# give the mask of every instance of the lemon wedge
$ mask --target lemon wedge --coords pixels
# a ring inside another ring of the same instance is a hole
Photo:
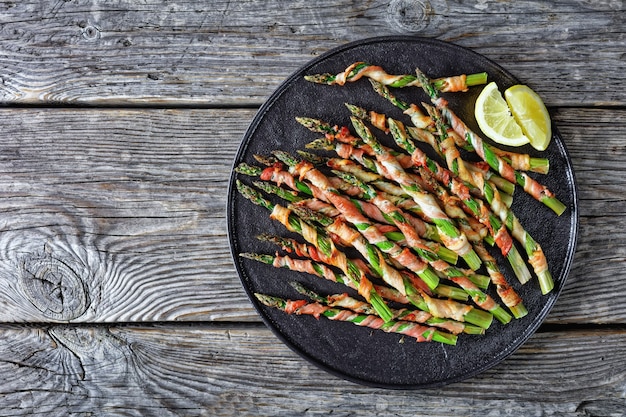
[[[511,146],[520,146],[529,143],[529,139],[524,133],[511,112],[509,106],[499,90],[495,82],[491,82],[483,88],[476,101],[475,106],[475,118],[480,128],[485,135],[496,143]],[[513,95],[517,95],[514,91]]]
[[[514,117],[532,146],[539,151],[545,150],[548,146],[552,137],[551,122],[549,114],[542,100],[537,93],[525,85],[515,85],[506,90],[504,94],[505,99]]]

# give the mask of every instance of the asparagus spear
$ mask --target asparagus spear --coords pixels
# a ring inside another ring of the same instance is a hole
[[[503,255],[509,258],[519,280],[523,283],[527,282],[531,276],[513,244],[512,239],[505,227],[491,211],[485,206],[483,202],[472,197],[465,184],[458,180],[454,174],[429,157],[422,151],[407,137],[403,123],[389,118],[388,123],[393,136],[396,143],[410,154],[415,164],[431,172],[434,177],[459,197],[475,218],[487,226]],[[430,184],[437,186],[436,181],[431,181]],[[502,204],[502,209],[506,208]]]
[[[348,310],[325,306],[317,302],[310,303],[305,300],[289,300],[267,295],[256,293],[255,295],[260,302],[269,307],[277,308],[289,314],[304,315],[311,315],[317,318],[323,316],[331,320],[350,322],[359,326],[382,330],[391,333],[397,333],[415,338],[419,342],[434,341],[455,346],[458,336],[440,331],[432,327],[405,321],[396,321],[392,320],[386,321],[377,316],[355,313]]]
[[[418,274],[430,288],[435,288],[439,282],[439,278],[427,264],[416,256],[408,249],[404,249],[394,242],[390,240],[375,227],[369,219],[360,213],[354,203],[334,189],[326,176],[307,161],[298,161],[290,155],[282,151],[275,151],[276,157],[290,166],[294,174],[304,177],[323,192],[325,197],[338,209],[342,211],[347,221],[355,226],[360,233],[367,239],[369,243],[375,245],[382,251],[387,254],[404,266]],[[430,248],[425,247],[421,250],[431,252]],[[433,251],[431,256],[437,256]]]
[[[393,155],[380,145],[371,132],[360,119],[352,116],[351,120],[360,137],[373,149],[376,154],[378,161],[385,167],[388,178],[399,183],[404,190],[410,195],[421,208],[428,217],[430,217],[438,228],[440,236],[448,248],[458,253],[467,263],[472,270],[478,269],[481,262],[469,243],[466,236],[458,230],[453,221],[442,211],[432,195],[423,190],[417,182],[411,178],[401,166]]]
[[[409,116],[416,129],[411,129],[410,131],[414,139],[429,143],[440,155],[441,153],[433,139],[430,130],[436,122],[432,118],[424,114],[418,106],[412,103],[410,104],[403,101],[394,96],[386,86],[374,80],[370,80],[374,90],[380,95],[385,98]],[[484,146],[489,148],[493,153],[500,156],[516,170],[529,171],[545,174],[549,171],[549,163],[548,159],[531,157],[527,154],[523,154],[502,150],[492,145],[485,143]],[[471,144],[461,136],[457,134],[452,137],[458,146],[471,152],[476,152]],[[361,114],[381,123],[383,116],[373,112]]]
[[[411,74],[399,75],[392,75],[388,74],[379,66],[372,65],[365,62],[356,62],[347,67],[343,72],[334,75],[330,73],[310,75],[305,76],[305,79],[312,82],[331,85],[343,85],[347,82],[353,82],[358,80],[364,76],[394,87],[420,86],[420,82],[417,77]],[[474,85],[485,84],[487,80],[487,74],[483,72],[481,73],[441,78],[432,81],[435,86],[441,91],[447,92],[466,91],[469,87]]]
[[[471,334],[484,334],[485,329],[465,323],[449,319],[435,317],[426,311],[406,308],[393,309],[394,320],[400,320],[419,323],[443,329],[453,334],[458,334],[462,333]],[[332,307],[344,308],[360,314],[375,315],[375,310],[367,303],[354,298],[350,296],[346,293],[323,296],[307,288],[299,282],[290,282],[291,286],[295,288],[299,293],[308,297],[314,301]]]
[[[542,185],[525,173],[515,170],[500,156],[494,153],[489,146],[485,146],[485,141],[468,127],[448,106],[447,102],[444,98],[440,97],[436,89],[418,68],[416,71],[418,77],[423,83],[422,87],[430,97],[434,105],[439,109],[450,125],[460,136],[465,138],[472,146],[475,150],[477,154],[504,178],[519,185],[530,195],[554,211],[557,215],[561,215],[565,211],[567,207],[555,197],[553,193],[546,187]]]
[[[405,232],[405,236],[413,236],[404,213],[399,209],[390,201],[381,196],[373,187],[350,174],[338,172],[338,175],[362,189],[364,192],[364,197],[378,205],[381,205],[386,212],[391,216],[401,230]],[[425,257],[428,255],[424,253],[424,257],[427,262],[430,262],[434,269],[441,272],[447,277],[467,276],[473,282],[478,285],[482,279],[473,274],[468,274],[436,256]],[[413,247],[419,248],[419,242],[414,243],[412,240],[408,244]]]
[[[332,264],[332,260],[328,259],[313,246],[302,243],[290,238],[265,234],[261,234],[258,238],[263,241],[267,241],[277,245],[289,253],[295,253],[299,256],[303,256],[317,262],[328,264]],[[405,304],[410,302],[420,309],[428,309],[419,298],[402,295],[396,290],[390,287],[382,287],[374,284],[374,288],[380,293],[383,298],[393,301]],[[426,292],[430,291],[439,297],[447,298],[459,301],[467,301],[468,296],[466,292],[456,287],[450,286],[440,283],[435,289],[431,290],[425,285],[419,287],[419,289]],[[375,277],[380,278],[367,264],[360,259],[353,258],[349,260],[358,267],[362,274]],[[325,268],[320,268],[312,267],[317,272],[324,272],[324,278],[338,281],[352,287],[351,282],[345,282],[341,274],[336,274],[332,275],[332,271]],[[406,270],[398,271],[410,282],[418,284],[421,282],[413,276],[409,276],[410,272]],[[306,269],[310,271],[311,267]]]
[[[392,315],[388,307],[373,287],[371,282],[363,275],[359,271],[358,267],[349,261],[343,252],[339,251],[335,246],[331,239],[323,232],[303,221],[285,208],[277,204],[276,205],[263,198],[259,192],[237,180],[236,185],[240,194],[255,204],[266,208],[271,211],[273,218],[281,222],[288,230],[301,234],[308,242],[312,244],[326,256],[333,260],[333,264],[341,269],[356,285],[360,294],[370,302],[385,321],[391,319]]]
[[[274,185],[261,182],[253,183],[259,188],[269,193],[277,194],[284,199],[291,202],[300,202],[309,207],[315,206],[315,210],[321,210],[329,214],[331,207],[325,206],[322,201],[315,199],[304,200],[304,197]],[[278,171],[274,169],[271,176],[265,176],[280,183],[284,181],[309,195],[314,194],[311,186],[295,179],[292,174],[285,171]],[[383,221],[393,225],[393,220],[374,205],[360,200],[351,199],[352,203],[364,214],[379,221]],[[436,229],[414,217],[408,217],[411,223],[425,238],[439,240],[439,236]],[[450,263],[456,263],[457,259],[456,253],[442,246],[425,242],[430,251],[434,251],[440,257]],[[249,175],[259,175],[263,176],[267,171],[247,164],[242,164],[236,168],[237,172]],[[383,232],[388,239],[401,244],[406,240],[405,236],[401,232],[388,231]],[[318,191],[316,195],[325,200],[327,199]],[[340,212],[333,205],[332,210],[338,213]],[[331,213],[332,218],[337,214]]]

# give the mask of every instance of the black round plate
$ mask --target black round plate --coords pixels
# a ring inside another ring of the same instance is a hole
[[[404,389],[438,386],[468,378],[497,364],[513,352],[535,332],[554,304],[565,283],[573,259],[578,229],[577,197],[573,170],[563,141],[555,127],[554,136],[548,149],[540,154],[528,146],[516,150],[547,158],[551,161],[549,175],[533,175],[551,189],[568,208],[560,217],[519,189],[515,194],[513,209],[527,230],[544,249],[555,283],[555,289],[546,296],[541,295],[536,279],[521,287],[500,254],[493,251],[504,273],[522,297],[530,314],[503,326],[496,320],[483,336],[460,335],[456,347],[434,343],[417,343],[411,338],[320,318],[290,315],[261,305],[252,294],[258,292],[289,298],[303,298],[289,286],[289,281],[299,281],[325,294],[345,291],[344,287],[304,274],[276,268],[237,256],[242,252],[273,253],[278,248],[255,239],[261,233],[289,234],[282,225],[269,219],[268,211],[251,203],[239,195],[234,184],[237,178],[250,185],[252,179],[233,173],[230,182],[228,209],[229,238],[234,261],[244,287],[265,323],[285,344],[308,360],[331,373],[351,381],[371,386]],[[319,136],[296,123],[295,116],[315,117],[338,125],[350,126],[346,102],[389,114],[403,120],[403,115],[375,93],[366,79],[340,87],[314,84],[303,80],[304,74],[339,73],[358,60],[381,66],[391,74],[412,74],[417,66],[431,78],[487,71],[490,81],[496,81],[502,91],[520,81],[495,63],[468,49],[433,39],[406,37],[386,37],[366,39],[339,47],[310,62],[285,81],[260,109],[244,137],[233,166],[245,162],[256,165],[253,154],[267,155],[279,148],[293,154]],[[473,105],[482,87],[473,87],[468,93],[445,94],[453,109],[475,130],[479,131],[474,121]],[[426,95],[418,88],[394,89],[397,96],[414,103],[427,101]]]

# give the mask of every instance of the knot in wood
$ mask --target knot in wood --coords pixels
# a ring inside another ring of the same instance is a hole
[[[89,302],[88,294],[82,279],[71,266],[71,262],[67,260],[60,260],[48,254],[38,254],[23,258],[20,263],[19,282],[29,302],[41,312],[45,317],[55,320],[69,321],[80,316],[87,310]]]
[[[433,13],[432,5],[427,0],[393,0],[388,4],[387,15],[390,23],[402,31],[413,32],[418,32],[423,30],[428,26],[430,17]]]
[[[84,39],[89,40],[96,40],[100,38],[101,34],[101,32],[99,28],[93,25],[86,25],[82,30],[82,35]]]

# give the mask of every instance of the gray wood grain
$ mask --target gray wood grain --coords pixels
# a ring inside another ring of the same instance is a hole
[[[217,1],[202,3],[181,0],[164,3],[158,0],[140,2],[123,1],[25,1],[4,3],[0,19],[0,100],[9,103],[80,103],[101,104],[190,105],[259,104],[290,74],[309,60],[334,47],[370,36],[395,35],[412,35],[438,38],[472,48],[497,62],[538,91],[549,105],[625,105],[624,52],[624,5],[622,1],[499,1],[461,2],[406,0],[362,2],[340,1],[293,1],[287,8],[281,1]]]
[[[475,378],[442,388],[419,391],[388,391],[360,386],[339,379],[311,365],[285,347],[265,328],[258,326],[217,327],[207,326],[192,327],[176,326],[129,327],[49,326],[0,326],[0,391],[3,395],[0,416],[45,415],[52,416],[84,415],[191,416],[312,416],[323,415],[354,416],[408,415],[571,416],[604,416],[623,415],[626,409],[623,393],[626,388],[626,334],[622,331],[588,332],[557,332],[536,334],[519,350],[499,365]]]
[[[33,109],[0,109],[0,136],[7,138],[0,146],[0,211],[2,215],[0,242],[0,302],[7,307],[0,311],[1,322],[55,321],[92,322],[128,322],[186,320],[258,320],[241,287],[229,252],[225,216],[228,184],[233,158],[255,110]],[[554,116],[571,155],[579,188],[581,220],[580,237],[571,275],[563,293],[548,321],[552,323],[625,323],[626,306],[620,302],[624,295],[626,236],[621,225],[626,220],[623,158],[626,152],[619,132],[625,131],[624,111],[560,109]],[[589,142],[603,136],[605,145],[589,153]]]

